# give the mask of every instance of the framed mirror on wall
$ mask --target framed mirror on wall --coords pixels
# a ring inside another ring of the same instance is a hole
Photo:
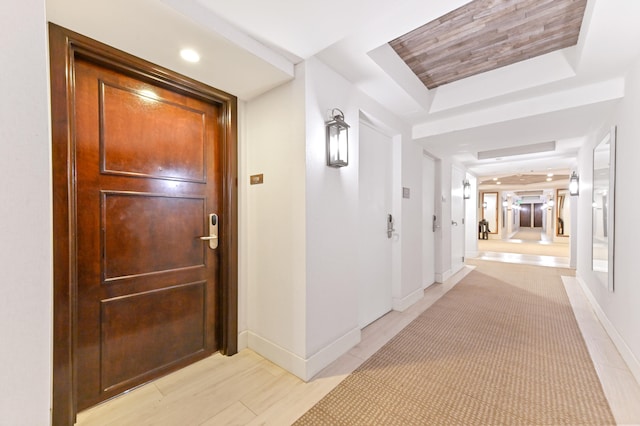
[[[570,222],[571,218],[570,213],[570,195],[568,189],[556,189],[556,236],[563,237],[569,237]]]
[[[592,200],[592,268],[602,283],[608,287],[609,291],[614,291],[614,219],[615,197],[615,159],[616,137],[616,127],[614,126],[595,147],[593,153],[593,177]]]
[[[483,193],[482,202],[482,219],[487,221],[488,225],[488,232],[492,234],[498,234],[498,192],[487,192]]]

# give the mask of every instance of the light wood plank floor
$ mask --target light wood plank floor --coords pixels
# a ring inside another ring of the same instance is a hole
[[[435,284],[425,290],[425,297],[404,312],[392,311],[363,330],[361,343],[328,367],[307,384],[247,348],[231,358],[218,354],[79,414],[78,426],[110,425],[154,425],[158,426],[225,425],[289,425],[310,408],[356,368],[417,316],[435,302],[474,268],[467,266],[444,284]],[[591,310],[580,288],[573,278],[565,281],[566,287],[613,412],[619,424],[640,424],[640,388],[608,338]]]

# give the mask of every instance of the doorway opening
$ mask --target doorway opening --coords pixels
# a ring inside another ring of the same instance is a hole
[[[569,216],[568,203],[558,214],[556,187],[537,183],[546,181],[546,174],[539,175],[517,176],[518,180],[531,179],[533,187],[499,186],[494,183],[510,179],[480,178],[479,192],[478,215],[489,223],[493,224],[490,232],[480,233],[481,223],[479,223],[478,240],[478,251],[480,259],[570,268],[570,239],[557,233],[558,225],[562,215]],[[562,185],[563,177],[559,177],[552,185]],[[534,187],[541,184],[540,188]]]

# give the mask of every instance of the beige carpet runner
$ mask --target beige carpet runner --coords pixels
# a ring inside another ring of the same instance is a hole
[[[296,425],[559,425],[599,425],[616,424],[604,395],[561,282],[560,274],[570,275],[571,271],[531,266],[476,261],[478,267],[434,305],[422,314],[348,377],[297,421]]]

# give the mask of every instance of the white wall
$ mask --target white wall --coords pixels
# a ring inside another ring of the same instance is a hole
[[[635,375],[640,381],[640,332],[640,288],[637,277],[637,246],[640,239],[640,230],[637,225],[637,213],[640,209],[640,198],[631,195],[637,193],[637,162],[640,157],[640,121],[637,116],[640,109],[640,61],[637,61],[627,76],[625,96],[618,104],[614,114],[609,121],[603,122],[603,129],[613,124],[618,126],[616,166],[615,233],[615,292],[611,293],[591,270],[592,192],[592,170],[593,149],[599,140],[595,133],[580,151],[578,162],[578,172],[580,176],[580,195],[578,199],[577,236],[580,242],[577,251],[577,270],[578,274],[599,306],[609,329]]]
[[[52,285],[52,220],[50,156],[47,44],[44,1],[26,0],[21,2],[1,2],[0,7],[0,38],[2,45],[0,52],[0,92],[4,96],[0,106],[0,174],[2,181],[0,188],[0,257],[2,276],[0,283],[0,385],[0,425],[47,425],[50,421],[51,381]]]
[[[360,338],[358,324],[358,245],[357,241],[358,189],[358,166],[359,112],[356,90],[350,83],[317,60],[312,58],[306,62],[307,71],[306,86],[306,234],[307,293],[306,308],[307,330],[305,350],[308,358],[342,338],[357,343]],[[327,118],[327,111],[337,107],[345,114],[345,121],[351,125],[349,132],[349,166],[340,168],[326,167],[325,122]]]
[[[435,240],[435,232],[433,218],[435,214],[435,199],[434,195],[435,191],[436,160],[425,154],[423,156],[423,167],[422,210],[423,228],[422,232],[423,238],[423,251],[422,255],[423,277],[423,287],[427,287],[435,283],[435,255],[436,251]]]
[[[402,186],[411,187],[411,199],[393,202],[400,236],[395,257],[394,306],[413,302],[421,285],[421,150],[410,138],[410,129],[382,107],[365,96],[346,80],[314,57],[296,67],[296,80],[246,103],[246,124],[242,130],[246,136],[241,148],[241,159],[246,158],[246,174],[265,173],[265,184],[252,186],[244,185],[246,197],[241,196],[241,202],[246,203],[246,212],[241,212],[241,222],[246,222],[245,250],[240,250],[247,258],[247,340],[249,346],[306,380],[359,341],[358,312],[357,226],[358,220],[358,123],[361,114],[383,126],[399,147],[394,158],[398,172],[393,191],[397,200]],[[351,124],[349,166],[338,169],[326,167],[324,123],[331,108],[339,108],[344,112],[346,121]],[[402,227],[407,227],[411,232],[403,234]]]
[[[242,180],[246,210],[240,213],[241,222],[239,226],[246,229],[245,246],[240,256],[246,256],[246,309],[249,346],[293,372],[300,375],[306,353],[305,342],[305,265],[306,238],[305,233],[305,165],[304,65],[296,67],[297,79],[246,103],[245,113],[244,138],[241,153],[247,164],[239,166],[247,175],[264,173],[264,184],[249,186],[246,176]]]
[[[465,205],[463,197],[463,183],[466,178],[466,172],[462,166],[454,165],[451,169],[451,187],[449,195],[451,210],[451,272],[454,274],[464,266],[465,248]]]
[[[451,162],[446,159],[437,159],[436,164],[435,201],[435,212],[437,219],[436,223],[435,244],[435,270],[436,282],[443,282],[451,273],[451,240],[450,236],[451,224],[451,210],[449,202],[449,196],[451,181]]]
[[[421,149],[410,139],[410,129],[382,107],[361,93],[349,82],[315,57],[296,66],[296,79],[246,103],[241,158],[246,164],[239,167],[247,174],[264,173],[264,184],[250,186],[243,177],[245,195],[240,197],[247,210],[241,213],[241,223],[247,230],[240,256],[246,256],[246,332],[248,346],[302,378],[308,379],[359,342],[358,311],[358,152],[358,121],[361,113],[378,123],[394,136],[394,143],[400,147],[393,160],[400,171],[393,192],[396,199],[401,195],[401,186],[411,187],[411,198],[394,203],[394,215],[400,219],[396,223],[400,238],[396,249],[393,293],[395,310],[420,298],[422,274],[421,248]],[[339,107],[344,113],[346,122],[351,124],[349,166],[337,169],[326,166],[325,124],[328,110]]]
[[[436,183],[435,206],[436,214],[438,218],[437,223],[438,227],[436,233],[436,256],[435,260],[436,274],[436,282],[443,282],[453,274],[451,254],[452,246],[451,242],[452,214],[451,210],[452,166],[452,161],[448,158],[442,158],[436,162]]]
[[[478,211],[477,207],[478,203],[477,178],[467,172],[466,177],[470,184],[470,198],[464,201],[465,203],[465,258],[472,258],[478,256]]]
[[[238,107],[237,143],[238,167],[238,274],[238,351],[245,349],[248,345],[248,331],[247,312],[248,308],[247,304],[248,300],[248,252],[249,248],[248,225],[249,180],[250,174],[248,160],[249,151],[246,142],[246,118],[247,102],[238,100]]]
[[[394,136],[394,146],[399,146],[399,158],[393,157],[400,181],[394,184],[393,193],[396,224],[399,240],[396,248],[393,291],[394,309],[402,309],[421,296],[422,267],[421,263],[422,243],[422,193],[421,148],[411,140],[409,127],[384,108],[360,92],[349,82],[315,57],[306,61],[306,132],[307,137],[306,180],[307,295],[306,304],[308,373],[312,375],[359,341],[357,309],[358,305],[358,246],[357,241],[358,205],[358,121],[361,113]],[[339,169],[326,167],[324,122],[327,118],[327,110],[338,107],[344,112],[346,122],[352,124],[349,136],[350,143],[349,166]],[[410,187],[411,195],[409,199],[401,199],[401,187]]]
[[[422,229],[423,225],[422,214],[422,164],[423,148],[416,143],[412,141],[410,130],[406,129],[401,146],[401,186],[399,190],[405,187],[410,189],[410,198],[402,198],[401,193],[399,197],[402,209],[402,217],[400,234],[401,252],[402,257],[400,270],[401,274],[401,287],[394,295],[394,309],[403,310],[423,296],[422,287],[423,282],[422,273]]]

